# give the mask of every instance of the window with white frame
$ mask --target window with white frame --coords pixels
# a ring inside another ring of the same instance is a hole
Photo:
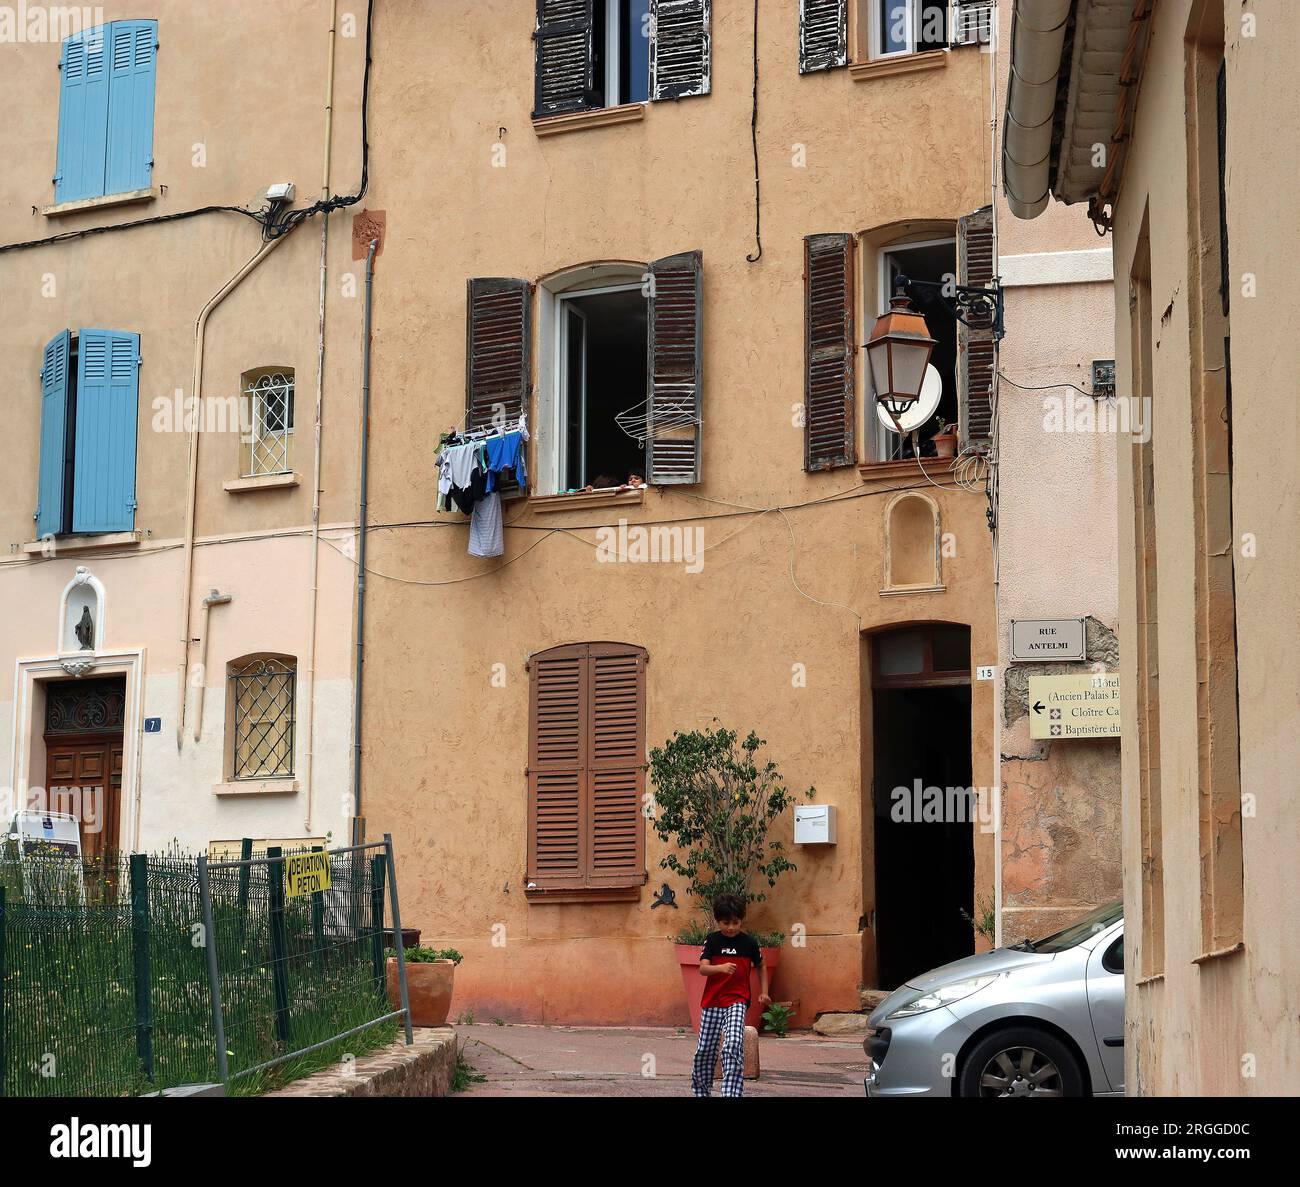
[[[866,6],[869,19],[869,52],[873,59],[915,53],[948,47],[948,0],[868,0]]]
[[[623,104],[647,102],[650,97],[651,0],[596,0],[594,37],[596,84],[602,100],[596,106],[613,107]]]
[[[295,384],[294,371],[289,368],[273,368],[246,373],[243,379],[244,405],[244,443],[242,470],[244,477],[259,477],[290,473],[292,469],[292,446]]]
[[[234,661],[228,667],[228,721],[231,740],[230,773],[233,780],[293,777],[294,769],[294,742],[296,683],[296,660],[290,656],[260,655]]]

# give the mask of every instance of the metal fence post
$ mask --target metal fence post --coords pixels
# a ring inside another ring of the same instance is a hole
[[[130,885],[132,916],[132,943],[137,1052],[146,1075],[151,1081],[154,1075],[150,945],[150,920],[148,876],[148,855],[133,853],[130,857]]]
[[[386,977],[384,951],[384,885],[387,862],[384,854],[376,854],[370,859],[371,877],[371,953],[373,976],[377,994],[384,995],[386,991]]]
[[[228,1055],[221,998],[218,960],[213,916],[211,888],[207,856],[201,854],[198,858],[198,878],[201,900],[206,958],[212,1003],[213,1026],[216,1049],[218,1074],[223,1085],[229,1082]]]
[[[400,993],[400,999],[407,1045],[413,1044],[413,1038],[400,913],[393,847],[391,834],[384,833],[384,844],[388,868],[392,915]]]
[[[239,919],[239,932],[241,947],[243,947],[246,934],[251,868],[251,864],[244,864],[239,867],[238,905]],[[243,838],[241,842],[240,855],[240,861],[244,863],[251,863],[253,844],[252,838]]]
[[[6,1026],[6,997],[5,993],[6,969],[6,937],[7,927],[6,904],[6,891],[4,885],[0,883],[0,1098],[5,1097],[6,1065],[6,1046],[5,1042]]]
[[[281,847],[269,847],[267,851],[270,940],[272,952],[272,978],[275,1002],[277,1038],[287,1045],[290,1040],[290,1030],[287,955],[288,950],[285,919],[285,904],[284,863]]]

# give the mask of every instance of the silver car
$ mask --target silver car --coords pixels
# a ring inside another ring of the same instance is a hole
[[[870,1014],[864,1047],[872,1064],[864,1086],[871,1097],[948,1096],[1051,1097],[1123,1094],[1124,977],[1122,903],[1098,909],[1053,936],[965,958],[915,978],[891,994]]]

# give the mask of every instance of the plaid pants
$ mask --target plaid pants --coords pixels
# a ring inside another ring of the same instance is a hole
[[[739,1002],[725,1007],[706,1008],[702,1010],[699,1040],[693,1063],[692,1086],[695,1097],[709,1097],[711,1092],[719,1042],[722,1041],[722,1064],[721,1097],[743,1097],[744,1045],[744,1032],[747,1003]]]

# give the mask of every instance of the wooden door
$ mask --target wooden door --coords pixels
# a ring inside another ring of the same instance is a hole
[[[50,810],[71,813],[79,818],[83,856],[88,859],[96,859],[119,848],[123,744],[121,735],[87,734],[47,738],[47,803]]]

